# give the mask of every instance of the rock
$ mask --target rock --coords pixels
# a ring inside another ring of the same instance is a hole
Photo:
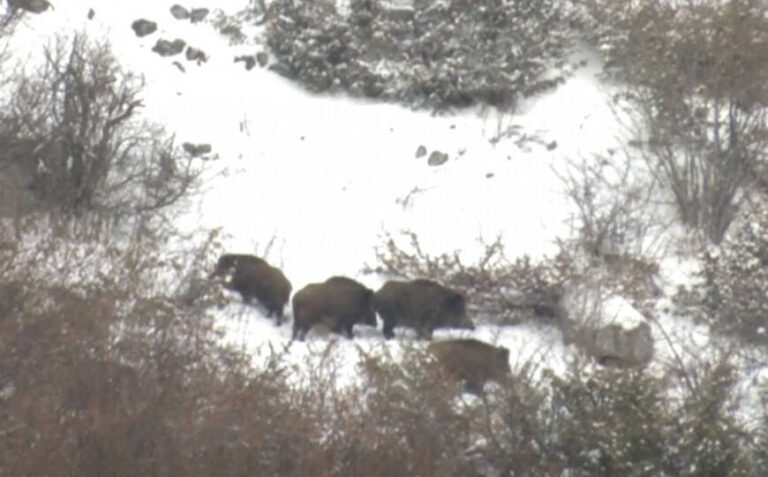
[[[428,159],[428,165],[433,166],[438,166],[443,164],[448,161],[449,157],[448,154],[438,151],[433,151],[430,155]]]
[[[207,56],[202,50],[189,46],[186,51],[186,59],[189,61],[197,61],[199,65],[202,61],[203,62],[207,61]]]
[[[194,144],[186,142],[182,144],[183,150],[193,157],[197,157],[211,152],[212,148],[210,144]]]
[[[161,56],[172,56],[180,53],[183,51],[186,44],[183,40],[177,39],[171,42],[167,40],[159,39],[155,45],[152,49],[152,51],[157,53]]]
[[[181,72],[185,73],[185,69],[182,64],[178,61],[173,61],[172,65],[178,68]]]
[[[93,19],[95,15],[95,10],[94,12],[93,8],[90,8],[87,14],[87,18],[90,20],[92,20]]]
[[[190,13],[189,12],[190,19],[192,23],[196,23],[201,21],[205,19],[209,12],[209,9],[205,8],[195,8],[197,9],[192,9]]]
[[[244,62],[247,70],[251,70],[255,65],[256,61],[255,57],[252,55],[245,55],[241,56],[235,57],[234,62]]]
[[[627,329],[617,324],[611,324],[603,327],[595,328],[586,326],[572,332],[568,338],[570,340],[590,356],[595,358],[599,364],[621,367],[640,367],[649,363],[653,356],[654,344],[649,324],[644,322],[631,329]]]
[[[292,77],[292,72],[290,68],[284,64],[279,62],[271,64],[268,69],[280,75],[288,78]]]
[[[267,65],[268,61],[268,54],[265,52],[260,52],[256,54],[256,59],[259,64],[261,67],[265,67]]]
[[[157,23],[144,19],[139,19],[132,22],[131,27],[135,33],[139,37],[143,37],[149,35],[157,30]]]
[[[415,157],[418,158],[420,158],[426,155],[427,151],[426,147],[422,145],[420,145],[417,149]]]
[[[182,20],[190,18],[190,14],[188,10],[182,6],[174,3],[170,10],[171,14],[178,20]]]
[[[52,5],[46,0],[8,0],[9,8],[14,9],[19,8],[23,10],[38,14],[46,10],[50,7],[52,8]]]

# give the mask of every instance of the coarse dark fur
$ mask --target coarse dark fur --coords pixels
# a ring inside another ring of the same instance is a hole
[[[322,283],[309,284],[295,294],[292,301],[294,321],[293,328],[293,338],[303,340],[311,327],[319,323],[325,323],[334,333],[344,333],[348,338],[353,338],[353,326],[357,323],[376,326],[376,316],[372,306],[373,291],[352,279],[346,277],[334,276]]]
[[[252,255],[238,254],[225,254],[220,257],[211,278],[220,277],[231,275],[230,279],[224,286],[228,289],[236,291],[240,294],[245,303],[250,303],[255,299],[266,308],[267,316],[276,315],[278,325],[282,323],[284,306],[288,303],[292,286],[281,270],[268,264],[265,260]]]
[[[431,280],[419,279],[408,282],[400,281],[388,281],[374,295],[373,306],[384,322],[383,333],[388,340],[394,336],[394,327],[399,326],[407,326],[415,329],[419,338],[430,339],[435,328],[455,328],[474,329],[474,325],[467,315],[464,297],[458,292],[443,286]]]
[[[473,339],[456,339],[432,342],[427,349],[436,357],[438,363],[443,371],[452,378],[463,382],[467,391],[480,396],[483,392],[484,385],[487,381],[504,382],[512,373],[509,365],[509,349],[504,347],[498,347]]]

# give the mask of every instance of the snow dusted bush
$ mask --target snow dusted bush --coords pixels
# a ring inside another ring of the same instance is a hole
[[[569,468],[577,471],[574,475],[612,475],[741,476],[756,475],[750,461],[754,451],[746,434],[736,423],[729,408],[729,395],[736,378],[731,369],[724,361],[710,368],[701,368],[696,388],[687,388],[675,394],[670,392],[669,383],[641,371],[619,371],[608,369],[589,374],[574,368],[567,378],[552,378],[554,416],[555,442]]]
[[[521,1],[517,0],[447,1],[414,1],[412,10],[394,10],[378,0],[357,0],[350,2],[349,12],[340,12],[334,0],[309,1],[276,0],[267,7],[267,41],[278,62],[274,69],[286,76],[295,79],[313,91],[346,91],[356,95],[406,103],[414,107],[446,108],[467,106],[477,103],[512,108],[518,99],[557,84],[563,77],[554,69],[562,60],[569,45],[566,16],[562,2],[554,0]]]
[[[712,246],[703,255],[702,269],[699,275],[700,281],[689,289],[684,289],[676,296],[683,311],[711,324],[715,329],[736,335],[750,342],[768,344],[768,241],[768,207],[764,197],[740,213],[731,229],[719,246]]]
[[[765,109],[768,103],[768,6],[765,2],[701,0],[689,2],[660,1],[656,2],[620,2],[592,0],[584,4],[588,15],[588,32],[593,35],[604,55],[607,69],[630,85],[625,97],[638,115],[637,142],[650,168],[669,191],[683,223],[701,232],[714,243],[720,242],[741,205],[743,188],[765,173],[758,166],[765,161],[768,148],[768,126]]]

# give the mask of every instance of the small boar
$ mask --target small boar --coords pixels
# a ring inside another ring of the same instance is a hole
[[[292,303],[294,320],[293,329],[293,339],[303,340],[311,327],[319,323],[325,324],[335,333],[345,333],[348,338],[353,338],[353,326],[357,323],[376,326],[376,316],[372,306],[373,291],[352,279],[346,277],[334,276],[322,283],[309,284],[294,295]]]
[[[467,315],[464,297],[459,293],[430,280],[419,279],[408,282],[400,281],[388,281],[375,294],[373,300],[373,306],[384,322],[383,333],[387,339],[394,337],[394,326],[407,326],[415,329],[419,338],[430,339],[435,328],[455,328],[474,329],[474,325]]]
[[[504,347],[498,347],[473,339],[455,339],[453,340],[437,341],[430,344],[428,349],[435,357],[442,370],[449,376],[455,379],[463,381],[467,391],[477,395],[482,395],[484,384],[488,381],[494,381],[500,383],[509,378],[511,371],[509,364],[509,349]]]
[[[282,323],[284,306],[288,302],[292,286],[285,276],[279,269],[272,266],[262,259],[253,255],[233,254],[225,254],[220,257],[216,267],[210,276],[213,278],[231,275],[230,281],[223,286],[228,289],[236,291],[240,294],[245,303],[251,303],[254,299],[261,303],[266,309],[268,316],[276,315],[278,326]]]

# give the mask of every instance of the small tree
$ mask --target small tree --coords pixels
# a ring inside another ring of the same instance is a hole
[[[121,70],[107,45],[91,43],[82,36],[76,36],[70,41],[59,39],[53,48],[46,50],[42,65],[35,73],[22,72],[13,83],[13,91],[3,102],[0,112],[0,143],[4,144],[0,162],[21,169],[36,201],[45,209],[81,216],[91,214],[108,217],[116,222],[157,216],[192,192],[199,171],[192,158],[182,156],[161,127],[141,121],[139,115],[142,104],[140,97],[141,79]]]
[[[743,200],[743,188],[763,172],[759,166],[765,161],[768,148],[768,126],[765,109],[768,101],[768,4],[743,0],[718,1],[702,0],[682,3],[664,2],[619,3],[594,0],[586,4],[598,24],[598,38],[609,69],[632,85],[626,96],[639,115],[642,150],[651,169],[671,193],[682,222],[701,231],[714,243],[720,242]]]
[[[768,344],[768,298],[765,291],[768,286],[768,239],[765,232],[768,227],[768,205],[763,197],[747,210],[741,212],[723,242],[717,247],[710,247],[703,255],[703,265],[700,274],[701,281],[690,290],[682,290],[677,297],[678,303],[687,307],[685,311],[712,325],[715,329],[737,335],[751,342]]]

